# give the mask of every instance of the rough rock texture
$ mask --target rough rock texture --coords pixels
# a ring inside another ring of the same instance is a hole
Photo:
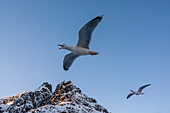
[[[37,108],[44,105],[49,104],[52,97],[52,87],[51,85],[47,83],[43,83],[39,88],[32,92],[28,92],[21,95],[21,97],[17,99],[14,103],[9,106],[6,111],[10,113],[23,113],[29,111],[29,110]]]
[[[4,113],[2,112],[5,111],[9,106],[9,104],[11,104],[15,102],[22,94],[18,94],[13,96],[2,98],[0,100],[0,113]]]
[[[10,102],[14,102],[15,101],[23,94],[19,95],[21,94],[18,94],[13,96],[2,98],[0,100],[0,105],[3,104],[8,104]]]
[[[86,95],[82,93],[82,91],[71,83],[71,81],[66,82],[64,81],[57,85],[57,86],[54,92],[52,92],[52,86],[48,83],[46,82],[42,84],[39,88],[33,91],[29,92],[25,92],[22,94],[9,97],[3,98],[0,99],[0,113],[27,113],[25,112],[34,113],[108,113],[108,112],[105,108],[98,104],[96,100],[87,96]]]

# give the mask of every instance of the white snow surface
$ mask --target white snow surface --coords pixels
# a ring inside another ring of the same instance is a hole
[[[76,93],[76,94],[73,98],[76,100],[81,100],[81,103],[80,104],[76,104],[76,103],[72,101],[73,102],[60,102],[59,105],[47,105],[43,106],[31,111],[30,113],[33,111],[35,112],[33,113],[40,113],[38,112],[49,113],[62,113],[60,112],[67,113],[103,113],[103,111],[97,111],[95,108],[95,106],[99,105],[97,103],[93,103],[87,102],[88,101],[84,99],[88,97],[87,96],[83,94]],[[88,106],[82,104],[84,103],[88,103]]]
[[[3,104],[0,105],[0,110],[4,111],[5,110],[9,107],[9,105]]]

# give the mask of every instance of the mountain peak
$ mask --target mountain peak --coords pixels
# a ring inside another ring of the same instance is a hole
[[[71,81],[67,81],[67,82],[64,81],[62,82],[56,86],[56,88],[54,92],[52,92],[52,85],[47,82],[45,82],[39,87],[35,90],[33,91],[25,92],[22,94],[15,95],[10,97],[1,98],[0,101],[0,112],[5,113],[5,112],[12,113],[30,112],[35,113],[46,112],[51,113],[49,112],[58,113],[109,113],[103,106],[99,105],[95,99],[91,98],[84,94],[83,94],[81,90],[74,85],[73,85]]]

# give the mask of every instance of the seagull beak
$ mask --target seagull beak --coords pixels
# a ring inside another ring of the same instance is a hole
[[[62,47],[60,48],[59,49],[59,50],[63,48],[63,45],[59,44],[57,45]]]

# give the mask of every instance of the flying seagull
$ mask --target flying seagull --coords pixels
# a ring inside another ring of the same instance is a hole
[[[145,94],[141,92],[144,88],[151,85],[152,84],[149,84],[145,85],[139,88],[137,92],[132,90],[129,90],[133,93],[130,93],[127,97],[127,99],[131,97],[131,96],[135,94],[136,95],[141,95]]]
[[[89,45],[91,38],[92,33],[102,19],[103,15],[99,15],[101,16],[98,16],[87,23],[79,30],[78,35],[79,33],[79,38],[78,42],[76,46],[72,46],[64,44],[59,44],[57,45],[62,47],[58,49],[66,49],[70,51],[72,52],[68,54],[64,57],[63,66],[64,70],[66,70],[67,71],[70,67],[75,59],[80,56],[83,55],[96,55],[99,53],[89,49]]]

